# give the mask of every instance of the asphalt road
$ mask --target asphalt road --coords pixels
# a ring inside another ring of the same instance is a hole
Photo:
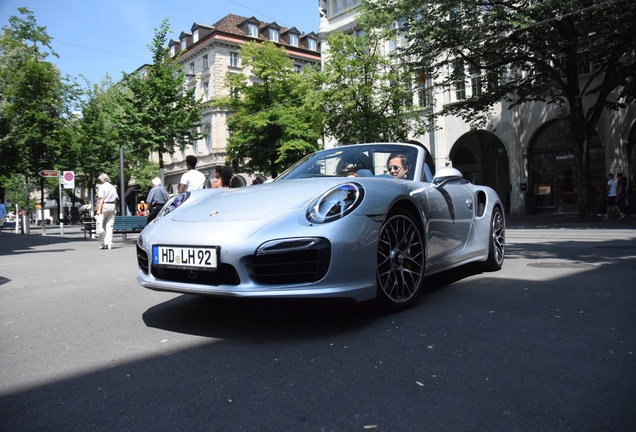
[[[481,273],[471,266],[426,279],[427,289],[413,307],[399,313],[383,314],[368,305],[353,306],[336,302],[218,300],[149,291],[137,285],[133,234],[125,242],[117,235],[114,250],[98,250],[98,242],[84,240],[76,227],[66,227],[62,238],[52,226],[46,236],[0,233],[0,431],[530,431],[636,431],[636,218],[588,226],[528,218],[509,221],[507,257],[501,272]]]

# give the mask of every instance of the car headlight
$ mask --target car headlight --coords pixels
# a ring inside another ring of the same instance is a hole
[[[325,223],[340,219],[353,211],[362,201],[364,197],[364,189],[360,184],[354,183],[346,183],[337,186],[331,189],[313,201],[309,207],[306,217],[311,223]]]
[[[158,220],[165,216],[177,208],[185,202],[189,198],[190,194],[189,192],[186,192],[175,195],[166,202],[157,215],[153,222]]]

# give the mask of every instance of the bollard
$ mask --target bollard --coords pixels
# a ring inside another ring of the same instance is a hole
[[[30,234],[30,222],[28,217],[26,214],[22,216],[22,220],[21,229],[22,234]]]

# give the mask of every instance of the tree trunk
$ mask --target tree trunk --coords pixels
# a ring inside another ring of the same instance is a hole
[[[575,162],[578,175],[577,181],[578,193],[578,217],[580,221],[594,221],[597,219],[594,205],[593,191],[591,190],[590,171],[590,151],[589,147],[591,138],[583,111],[581,104],[576,104],[570,113],[570,123],[575,153]]]
[[[166,188],[165,187],[165,170],[163,158],[161,151],[158,154],[159,161],[160,177],[162,187]]]

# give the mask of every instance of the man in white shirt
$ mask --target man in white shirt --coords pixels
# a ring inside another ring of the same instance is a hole
[[[110,183],[110,179],[107,174],[103,173],[98,177],[99,186],[98,193],[98,202],[95,215],[96,215],[97,224],[101,227],[101,223],[105,225],[105,229],[96,229],[100,236],[101,244],[100,249],[112,249],[113,228],[116,214],[116,203],[119,198],[116,188]]]
[[[182,175],[178,188],[178,192],[181,193],[187,191],[199,189],[203,189],[205,184],[206,178],[202,173],[195,169],[197,163],[197,159],[194,155],[190,155],[186,157],[186,163],[188,171]]]

